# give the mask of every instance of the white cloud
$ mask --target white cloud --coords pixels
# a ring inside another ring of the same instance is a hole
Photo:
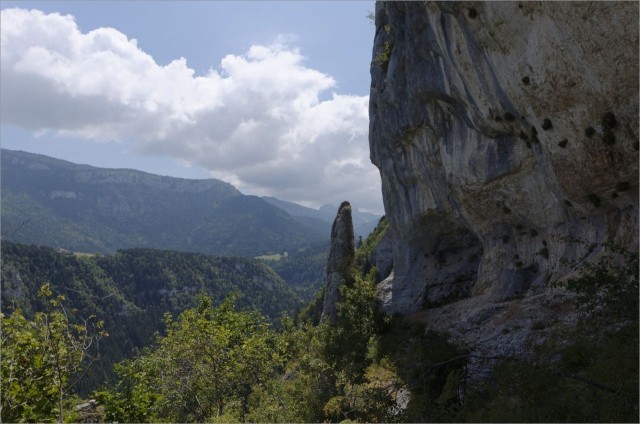
[[[381,209],[379,174],[368,158],[368,97],[326,93],[337,86],[332,77],[304,65],[304,58],[298,49],[288,46],[291,36],[282,36],[272,45],[254,45],[243,55],[230,54],[222,59],[217,70],[211,70],[206,76],[197,76],[182,57],[165,66],[159,66],[150,55],[138,48],[136,41],[112,28],[100,28],[83,34],[71,16],[45,14],[36,10],[6,9],[1,12],[1,122],[15,124],[34,131],[52,131],[61,135],[96,141],[134,140],[135,152],[168,155],[184,163],[200,165],[244,191],[312,204],[334,203],[347,199],[360,208]]]

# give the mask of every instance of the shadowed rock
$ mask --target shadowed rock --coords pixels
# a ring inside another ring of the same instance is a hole
[[[337,305],[341,301],[341,297],[339,289],[341,285],[350,283],[352,279],[352,269],[355,258],[355,250],[354,233],[352,219],[352,211],[350,203],[345,200],[340,206],[333,224],[331,234],[331,243],[329,255],[327,263],[327,279],[322,313],[321,322],[335,322],[337,315]]]

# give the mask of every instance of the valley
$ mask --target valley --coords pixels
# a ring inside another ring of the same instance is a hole
[[[48,310],[46,302],[37,295],[42,284],[49,284],[54,294],[65,296],[64,306],[80,318],[96,317],[104,322],[104,329],[109,334],[97,349],[99,360],[93,364],[77,390],[85,394],[114,379],[113,365],[132,356],[153,342],[157,334],[165,332],[163,318],[165,314],[176,316],[185,310],[196,306],[200,295],[207,295],[216,306],[233,293],[238,295],[237,307],[259,311],[275,324],[283,314],[291,315],[303,305],[301,298],[270,268],[260,261],[238,257],[216,257],[198,254],[146,249],[121,250],[113,254],[79,255],[58,252],[51,248],[19,244],[3,241],[1,246],[2,312],[9,316],[14,310],[21,310],[25,317],[32,319],[36,313]]]

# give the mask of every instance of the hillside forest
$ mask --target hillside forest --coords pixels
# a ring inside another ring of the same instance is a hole
[[[566,288],[575,294],[575,305],[580,317],[576,325],[539,345],[530,359],[495,357],[491,377],[469,375],[475,354],[452,341],[449,335],[423,331],[423,325],[404,318],[379,314],[375,293],[376,271],[369,261],[366,240],[358,251],[353,283],[342,287],[338,319],[333,325],[318,322],[319,296],[297,311],[300,301],[266,265],[258,261],[218,258],[162,251],[126,250],[111,256],[78,257],[49,249],[3,243],[3,278],[13,279],[13,292],[36,290],[36,297],[3,305],[2,421],[181,422],[408,422],[545,422],[632,422],[638,415],[638,271],[637,256],[620,254],[628,266],[618,269],[605,262],[594,265],[584,277],[570,281]],[[386,230],[384,219],[371,238]],[[89,296],[87,284],[97,285]]]

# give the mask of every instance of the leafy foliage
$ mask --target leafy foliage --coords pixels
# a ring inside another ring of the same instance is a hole
[[[250,416],[252,420],[274,422],[310,422],[351,420],[386,421],[390,418],[388,405],[394,404],[398,383],[393,365],[387,361],[377,361],[374,353],[378,342],[376,334],[381,323],[376,310],[375,287],[372,278],[357,274],[352,285],[342,287],[343,302],[339,306],[336,325],[323,324],[315,327],[305,319],[300,326],[289,333],[290,359],[286,365],[284,375],[273,379],[253,394]]]
[[[373,231],[357,250],[355,261],[356,267],[361,270],[361,273],[368,274],[373,266],[371,259],[372,254],[383,238],[389,230],[389,225],[384,215],[380,219],[377,225]]]
[[[451,342],[446,334],[426,332],[424,324],[409,317],[387,317],[378,312],[375,282],[376,269],[366,262],[366,249],[373,249],[384,230],[379,230],[361,245],[353,281],[341,288],[342,299],[335,324],[314,325],[316,313],[323,303],[320,295],[295,319],[284,318],[275,330],[264,316],[240,306],[241,300],[232,294],[220,303],[214,294],[201,296],[178,315],[167,312],[163,320],[165,331],[158,334],[154,342],[135,357],[116,365],[118,381],[95,394],[104,407],[105,419],[112,421],[251,422],[400,422],[508,422],[636,421],[638,413],[638,255],[621,254],[585,268],[583,275],[567,284],[576,294],[576,306],[580,319],[575,328],[554,334],[535,350],[531,359],[485,358],[497,361],[491,377],[470,375],[472,354]],[[203,268],[173,253],[148,251],[127,251],[115,262],[107,258],[82,258],[83,263],[93,264],[111,279],[127,282],[119,295],[138,292],[141,299],[152,299],[148,305],[160,303],[164,297],[139,293],[136,285],[171,291],[185,286],[180,281],[192,281]],[[231,273],[250,268],[248,262],[232,262]],[[171,303],[161,306],[172,312]],[[136,266],[119,268],[125,262]],[[43,419],[39,412],[31,415]]]
[[[282,365],[284,358],[280,340],[264,318],[255,312],[243,312],[234,310],[235,297],[231,296],[216,308],[212,308],[212,299],[202,296],[198,307],[182,312],[175,322],[170,316],[166,316],[167,334],[157,340],[157,346],[148,350],[123,368],[136,371],[121,374],[129,380],[127,389],[115,393],[103,392],[102,397],[108,417],[120,421],[136,418],[145,418],[138,413],[132,414],[126,410],[126,405],[134,401],[133,396],[151,392],[144,399],[150,411],[156,416],[179,422],[201,422],[213,420],[245,419],[248,409],[249,398],[255,385],[264,381]],[[126,386],[120,382],[121,388]]]
[[[51,299],[53,294],[49,284],[43,284],[38,295],[48,303],[48,311],[36,313],[33,321],[27,320],[19,309],[14,311],[8,318],[0,313],[0,324],[2,328],[2,344],[0,393],[1,399],[1,417],[3,422],[44,421],[64,421],[65,406],[64,402],[81,376],[81,366],[90,366],[99,340],[108,334],[102,330],[103,323],[92,317],[82,320],[81,324],[72,322],[68,317],[68,313],[63,304],[64,296],[60,295]]]
[[[285,312],[292,313],[299,305],[298,299],[272,270],[260,261],[241,258],[217,258],[203,255],[145,249],[125,250],[109,256],[80,256],[57,252],[53,249],[2,242],[2,310],[20,309],[25,317],[30,319],[47,308],[47,303],[37,296],[40,284],[48,281],[54,291],[65,295],[68,308],[78,310],[77,316],[97,316],[104,321],[104,329],[111,335],[100,344],[100,357],[77,388],[79,392],[85,394],[107,381],[115,379],[112,364],[132,355],[152,342],[156,333],[164,330],[163,317],[168,312],[174,316],[198,304],[198,293],[207,293],[217,305],[231,293],[237,291],[244,294],[238,300],[239,307],[260,310],[274,322]]]
[[[97,400],[105,407],[104,417],[107,422],[148,422],[154,418],[150,410],[159,399],[159,395],[154,392],[153,388],[145,384],[145,371],[142,366],[142,361],[136,362],[130,360],[126,360],[113,366],[118,377],[118,381],[112,389],[103,389],[94,393]]]
[[[300,353],[296,353],[290,365],[294,367],[286,384],[272,384],[271,389],[275,394],[270,397],[262,392],[262,407],[278,398],[283,408],[303,404],[306,420],[387,422],[398,421],[421,422],[549,422],[595,421],[600,422],[628,422],[638,419],[638,269],[637,254],[620,254],[585,268],[581,277],[568,283],[568,288],[576,292],[576,307],[581,317],[575,329],[557,334],[535,350],[533,358],[527,360],[497,359],[492,377],[470,375],[467,363],[472,355],[449,341],[447,335],[425,332],[424,326],[401,317],[381,317],[375,313],[375,299],[372,279],[375,269],[371,269],[367,279],[358,274],[353,286],[345,287],[338,321],[334,327],[316,327],[312,337],[319,352],[306,357],[306,364],[313,364],[314,368],[301,366]],[[293,387],[307,386],[312,374],[318,382],[312,391],[301,391],[303,397],[313,397],[315,403],[292,398]],[[302,415],[273,414],[263,419],[271,421],[284,420],[302,421]],[[358,252],[360,270],[368,264],[363,249]],[[305,316],[313,316],[313,305]]]

